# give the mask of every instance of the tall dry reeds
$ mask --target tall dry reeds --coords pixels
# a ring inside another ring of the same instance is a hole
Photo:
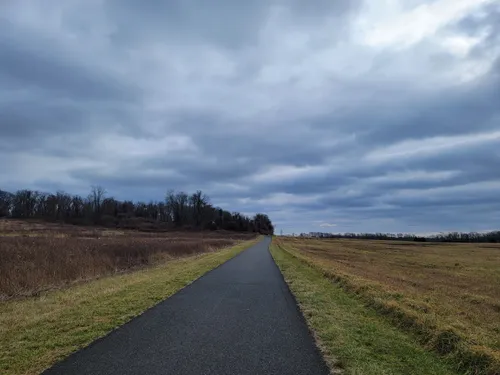
[[[154,264],[164,260],[205,252],[232,245],[238,241],[238,236],[227,238],[220,234],[212,233],[207,236],[185,233],[175,233],[159,236],[129,233],[118,236],[108,236],[78,237],[54,232],[53,235],[0,235],[0,300],[14,297],[35,295],[44,290],[60,287],[72,283]]]

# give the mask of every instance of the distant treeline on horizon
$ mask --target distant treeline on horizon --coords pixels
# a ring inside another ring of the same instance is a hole
[[[264,234],[274,234],[273,224],[266,214],[258,213],[251,218],[238,212],[230,212],[212,205],[208,196],[201,191],[190,194],[181,191],[177,192],[172,190],[167,192],[164,201],[135,202],[126,200],[120,201],[108,196],[106,190],[99,186],[93,186],[87,197],[60,192],[54,194],[25,189],[12,193],[0,189],[0,217],[23,219],[39,219],[49,221],[55,221],[79,225],[99,225],[118,228],[146,230],[220,230],[254,232]]]
[[[397,234],[387,233],[333,233],[313,232],[300,234],[300,237],[331,238],[378,240],[398,240],[402,241],[433,242],[451,242],[474,243],[500,243],[500,231],[492,231],[483,233],[475,232],[455,232],[443,233],[426,236],[420,236],[413,234],[399,233]]]

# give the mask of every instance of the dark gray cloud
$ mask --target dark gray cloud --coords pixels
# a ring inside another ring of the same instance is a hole
[[[500,218],[500,206],[495,202],[500,188],[500,68],[500,7],[493,1],[400,1],[376,5],[360,1],[228,1],[116,1],[88,2],[75,0],[44,3],[6,1],[0,7],[0,188],[11,190],[25,187],[85,194],[91,184],[101,184],[115,197],[140,200],[161,199],[168,189],[205,190],[216,204],[250,214],[265,211],[285,232],[328,230],[337,231],[396,231],[425,232],[494,229]]]
[[[132,92],[123,87],[119,81],[110,79],[105,75],[95,71],[89,71],[89,67],[81,66],[76,62],[62,60],[57,50],[46,50],[43,46],[51,42],[45,40],[31,41],[32,45],[24,46],[15,42],[13,35],[2,33],[2,42],[0,46],[0,69],[3,81],[12,88],[18,84],[35,90],[40,88],[51,93],[55,98],[75,95],[82,100],[86,100],[90,98],[94,100],[108,100],[112,97],[125,99],[132,98]],[[8,25],[3,24],[2,29],[8,29]]]
[[[265,29],[266,24],[273,15],[286,17],[291,15],[295,27],[305,27],[317,24],[319,20],[330,17],[342,20],[347,15],[359,9],[360,1],[344,0],[334,2],[327,0],[323,0],[310,3],[295,0],[291,1],[275,0],[270,1],[260,0],[248,2],[236,2],[228,0],[219,0],[207,2],[201,0],[169,1],[154,0],[147,3],[135,0],[111,0],[106,3],[105,10],[108,17],[113,20],[113,31],[111,35],[113,41],[128,48],[129,43],[140,44],[144,42],[144,38],[169,44],[196,43],[211,44],[230,49],[240,49],[255,46],[259,43],[259,39],[266,36]]]

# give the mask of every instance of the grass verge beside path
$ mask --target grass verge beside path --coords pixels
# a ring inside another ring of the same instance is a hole
[[[456,374],[450,366],[435,354],[424,350],[418,343],[417,339],[400,331],[372,309],[368,308],[355,296],[349,294],[339,286],[334,284],[321,273],[273,243],[270,248],[271,253],[295,296],[311,329],[315,334],[318,344],[334,373],[337,371],[342,374],[359,375],[365,374],[374,375],[409,375],[413,374],[424,375]]]
[[[0,373],[4,375],[23,374],[37,374],[76,350],[85,346],[170,296],[207,272],[223,263],[258,241],[258,238],[226,249],[170,261],[165,264],[131,273],[108,277],[60,291],[46,293],[36,298],[0,303]]]

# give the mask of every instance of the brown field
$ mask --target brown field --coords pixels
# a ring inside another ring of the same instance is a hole
[[[369,305],[388,317],[400,327],[416,334],[425,346],[457,362],[461,369],[474,373],[500,374],[500,244],[417,243],[413,242],[322,239],[276,238],[276,244],[290,253],[322,271],[326,276],[362,298]]]
[[[59,288],[66,285],[154,264],[170,259],[214,250],[218,248],[230,246],[256,236],[252,233],[241,233],[217,231],[213,232],[166,232],[156,233],[127,230],[112,230],[95,227],[81,227],[70,225],[6,219],[0,219],[0,300],[23,296],[32,296],[49,289]]]

